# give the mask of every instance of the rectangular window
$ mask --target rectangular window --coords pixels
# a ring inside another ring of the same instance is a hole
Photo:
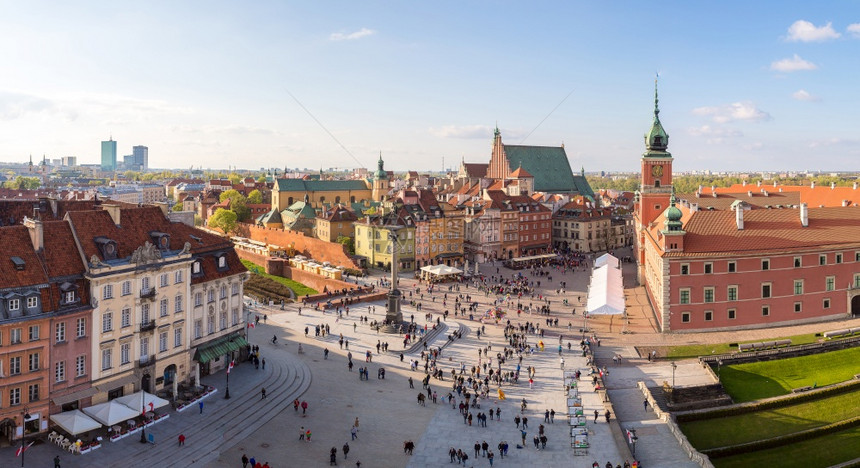
[[[738,298],[738,286],[736,285],[732,285],[727,287],[727,300],[730,301],[736,301]]]
[[[860,252],[855,252],[855,262],[860,262]]]
[[[161,317],[164,317],[168,315],[168,300],[163,298],[160,302],[160,309],[159,307]]]
[[[39,384],[32,384],[28,386],[28,392],[29,402],[34,402],[39,400]]]
[[[728,309],[727,312],[728,319],[732,320],[736,318],[736,310],[734,309]]]
[[[55,364],[55,382],[64,382],[66,377],[65,372],[65,361],[60,361]]]
[[[194,324],[194,335],[195,339],[197,339],[201,338],[202,334],[202,320],[196,320]]]
[[[75,292],[73,291],[69,291],[64,294],[65,302],[65,303],[69,304],[74,303],[76,299]]]
[[[177,283],[182,283],[183,281],[183,271],[181,270],[179,270],[174,273],[174,282]]]
[[[226,285],[222,285],[220,289],[220,299],[225,299],[227,296],[227,287]]]
[[[704,266],[704,273],[707,274],[712,274],[713,272],[713,264],[711,263],[705,263]]]
[[[29,354],[29,371],[31,372],[38,371],[40,368],[40,357],[39,353],[33,353]]]
[[[121,312],[121,316],[122,328],[130,327],[131,323],[131,309],[129,308],[124,308]]]
[[[708,287],[704,288],[704,302],[706,303],[710,303],[714,302],[714,288],[712,287]]]
[[[10,330],[10,343],[13,344],[18,344],[22,342],[22,329],[20,328],[17,328]]]
[[[800,268],[802,265],[802,257],[794,257],[794,267],[796,268]]]
[[[761,297],[764,298],[770,298],[771,296],[771,283],[762,283],[761,288]]]
[[[16,311],[20,309],[20,299],[9,299],[8,302],[8,310],[12,311]]]
[[[28,329],[29,341],[35,341],[39,340],[40,328],[38,325],[32,325],[34,326],[29,326]]]
[[[794,280],[794,294],[797,295],[802,295],[803,293],[803,280]]]
[[[175,313],[179,313],[182,312],[183,308],[183,296],[178,294],[175,298],[175,302],[174,311]]]
[[[843,255],[842,253],[839,253],[835,254],[835,262],[836,264],[840,264],[843,263]]]
[[[103,288],[103,299],[107,300],[113,298],[112,285],[105,285]]]
[[[169,278],[167,273],[160,275],[160,287],[167,287],[169,283]]]
[[[141,309],[141,323],[143,324],[147,324],[150,320],[150,305],[148,304],[142,304]]]
[[[704,320],[707,321],[712,321],[713,319],[713,311],[705,311],[704,314]]]
[[[195,294],[195,306],[201,306],[202,304],[202,293],[199,292]]]
[[[827,258],[826,254],[820,254],[819,257],[819,265],[822,266],[826,265],[827,263]]]
[[[683,312],[682,315],[682,323],[689,323],[690,321],[690,313],[688,312]]]
[[[108,348],[102,350],[102,370],[109,370],[112,366],[112,350]]]
[[[148,291],[150,288],[150,278],[148,277],[143,277],[141,281],[141,290],[144,291]]]
[[[30,309],[37,307],[38,303],[38,298],[34,296],[35,297],[28,297],[27,300],[27,308]]]
[[[125,281],[122,283],[121,292],[122,296],[126,296],[131,294],[131,282],[129,281]]]
[[[76,321],[76,337],[78,338],[85,337],[86,335],[86,318],[78,318]]]
[[[177,347],[181,347],[182,345],[182,329],[177,327],[174,331],[174,346]]]
[[[734,261],[729,261],[727,264],[727,270],[729,273],[733,273],[736,272],[736,262]]]
[[[767,259],[765,259],[761,261],[761,268],[764,272],[765,271],[770,269],[770,261]]]
[[[835,290],[835,277],[833,276],[828,276],[830,277],[826,277],[825,281],[826,287],[825,286],[826,291],[831,291]]]
[[[85,375],[86,373],[86,357],[84,356],[78,356],[76,359],[76,376],[80,377]]]
[[[58,344],[66,341],[66,325],[64,322],[56,323],[55,336],[55,340]]]
[[[21,389],[19,388],[12,388],[9,392],[10,397],[9,400],[10,406],[13,406],[21,404]]]
[[[147,360],[149,355],[149,338],[147,337],[142,337],[140,340],[140,354],[141,360]]]
[[[215,293],[214,289],[210,289],[207,294],[207,302],[209,302],[210,303],[215,301]]]
[[[769,306],[762,306],[762,316],[769,316],[769,310],[770,310]]]
[[[17,375],[21,373],[21,356],[16,356],[18,357],[14,357],[10,358],[10,375]]]
[[[795,302],[794,305],[794,312],[796,312],[797,313],[802,311],[802,303],[800,302]]]
[[[239,284],[237,283],[233,283],[232,286],[232,295],[234,295],[234,296],[239,294]]]
[[[120,359],[120,365],[124,365],[130,363],[130,343],[123,343],[120,347],[121,354]]]
[[[232,313],[232,318],[231,322],[233,326],[234,326],[238,325],[239,321],[239,317],[238,308],[233,308]]]
[[[690,302],[690,290],[688,289],[681,289],[680,292],[680,304],[689,304]]]
[[[825,298],[824,300],[823,298],[823,308],[825,309],[829,309],[830,307],[831,301],[829,298]]]
[[[854,288],[860,288],[860,274],[855,274],[854,277]]]
[[[168,333],[166,332],[162,332],[159,336],[159,352],[166,352],[168,347]]]
[[[103,333],[112,331],[112,314],[111,312],[107,312],[103,314]]]

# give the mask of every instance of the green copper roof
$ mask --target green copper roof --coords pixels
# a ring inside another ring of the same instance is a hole
[[[289,191],[308,192],[329,191],[360,190],[369,190],[367,183],[362,180],[312,180],[290,179],[278,179],[276,187],[278,191]]]
[[[676,200],[673,193],[670,199],[670,207],[666,211],[665,231],[674,232],[681,231],[682,227],[682,221],[681,223],[682,214],[681,210],[675,206]]]
[[[383,169],[384,163],[382,159],[381,152],[380,153],[380,154],[378,162],[378,168],[374,173],[374,178],[377,180],[384,180],[388,178],[387,172]]]
[[[273,209],[257,218],[257,221],[266,224],[275,223],[282,224],[282,219],[279,211],[274,207]]]
[[[594,194],[584,177],[573,175],[564,147],[529,146],[515,145],[504,145],[504,150],[511,168],[521,167],[534,176],[534,190],[546,192],[567,193],[576,192],[593,197]]]
[[[303,201],[298,201],[300,202],[295,202],[284,211],[291,213],[296,217],[300,216],[306,218],[312,219],[316,217],[316,213],[310,204]]]
[[[659,112],[657,88],[657,82],[655,79],[655,100],[654,117],[651,128],[645,136],[646,151],[642,156],[649,157],[671,157],[671,155],[667,150],[669,137],[662,125],[659,119]]]

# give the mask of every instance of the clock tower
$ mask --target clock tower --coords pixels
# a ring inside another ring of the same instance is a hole
[[[641,170],[640,187],[636,195],[635,219],[636,237],[640,268],[644,261],[644,231],[659,215],[669,207],[672,194],[672,155],[667,151],[669,138],[660,121],[658,101],[657,83],[655,79],[655,101],[653,121],[649,131],[644,137],[646,149],[641,158]]]

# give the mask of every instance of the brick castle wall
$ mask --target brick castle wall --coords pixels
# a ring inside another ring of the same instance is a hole
[[[264,242],[286,248],[293,247],[297,253],[308,257],[319,263],[329,262],[333,265],[356,269],[361,268],[351,259],[344,245],[306,236],[302,233],[288,230],[259,227],[241,222],[237,230],[237,235],[257,241]]]

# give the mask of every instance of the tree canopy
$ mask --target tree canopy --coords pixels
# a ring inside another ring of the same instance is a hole
[[[248,194],[247,201],[250,204],[259,204],[263,203],[262,198],[262,194],[259,190],[255,189]]]
[[[237,220],[237,216],[235,212],[221,208],[220,208],[208,219],[208,224],[210,227],[220,229],[226,233],[231,233],[235,231],[238,224]]]

